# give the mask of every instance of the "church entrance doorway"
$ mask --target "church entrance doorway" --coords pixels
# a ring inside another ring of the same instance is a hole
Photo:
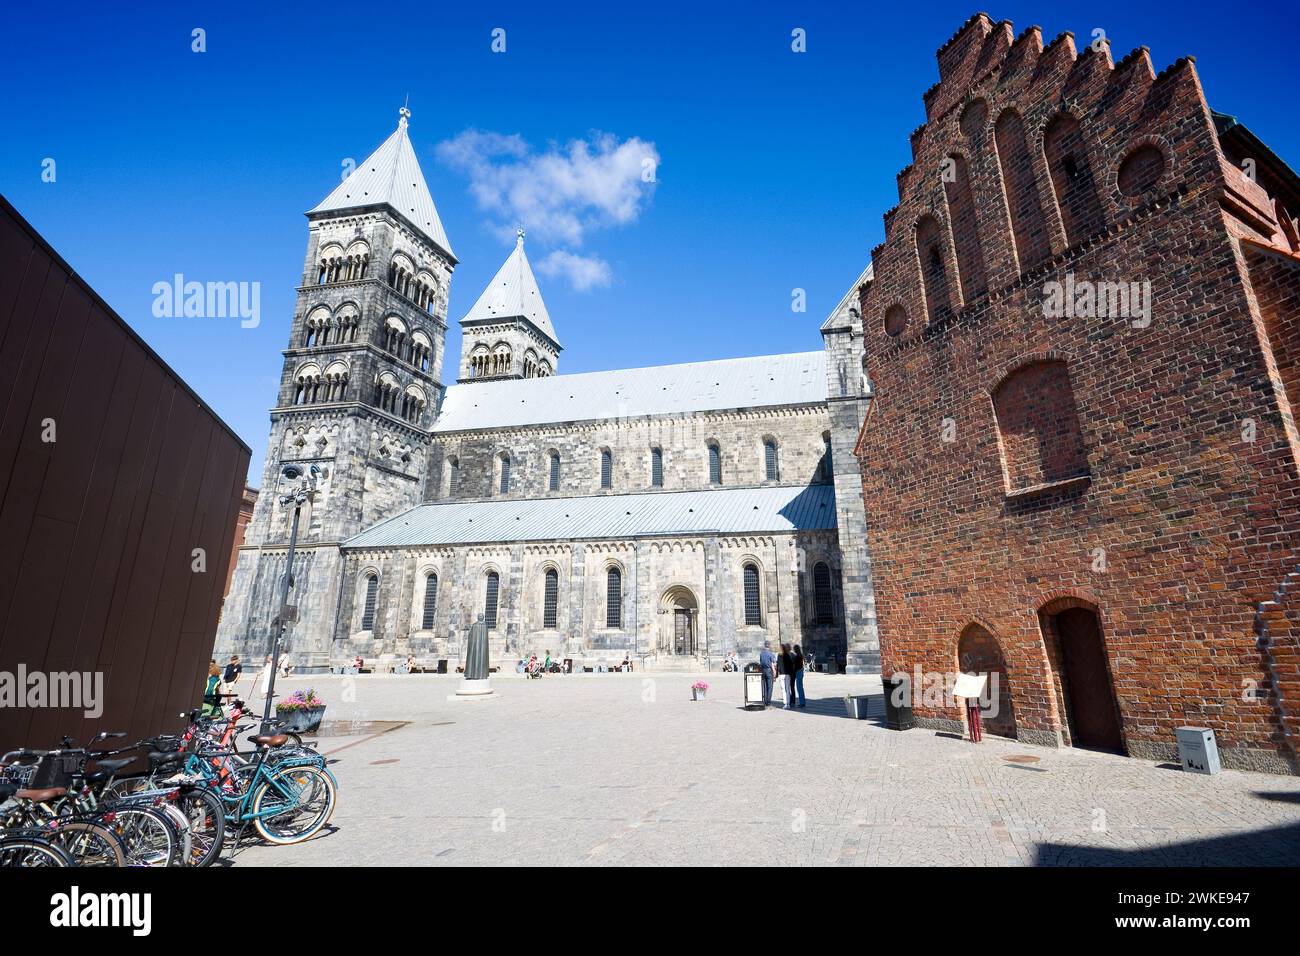
[[[674,643],[673,654],[678,655],[693,655],[696,651],[692,614],[690,610],[677,607],[674,611]]]
[[[674,586],[665,591],[660,603],[660,611],[667,624],[667,633],[662,636],[660,645],[663,653],[675,656],[695,656],[698,651],[697,617],[698,605],[693,592],[684,586]]]

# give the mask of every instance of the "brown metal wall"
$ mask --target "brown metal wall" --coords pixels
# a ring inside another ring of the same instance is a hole
[[[0,751],[20,745],[51,748],[65,732],[83,741],[100,730],[125,730],[133,740],[179,724],[177,715],[197,703],[209,661],[250,453],[248,449],[73,271],[9,204],[0,196],[0,671],[101,671],[105,713],[97,720],[86,720],[80,710],[0,708]],[[193,549],[206,551],[206,572],[192,572]],[[56,442],[41,440],[45,419],[55,420]]]

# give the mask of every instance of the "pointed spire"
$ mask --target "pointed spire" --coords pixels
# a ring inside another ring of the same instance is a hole
[[[461,321],[461,325],[483,321],[499,321],[512,318],[523,318],[558,346],[559,342],[524,249],[524,228],[518,227],[516,246],[474,305]]]
[[[318,205],[309,211],[309,216],[349,209],[387,205],[405,218],[420,232],[455,261],[454,255],[425,181],[408,134],[409,108],[404,105],[399,111],[399,121],[396,129],[386,140]]]

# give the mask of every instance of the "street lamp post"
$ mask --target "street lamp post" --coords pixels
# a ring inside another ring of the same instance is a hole
[[[275,687],[284,635],[290,618],[296,618],[296,608],[291,609],[288,604],[302,505],[310,500],[315,491],[317,478],[323,475],[323,470],[314,464],[304,471],[300,465],[288,464],[282,470],[282,477],[292,484],[290,490],[280,496],[280,504],[285,505],[293,504],[293,514],[285,570],[279,593],[279,608],[272,622],[273,636],[270,671],[261,726],[261,733],[268,733],[270,726]]]

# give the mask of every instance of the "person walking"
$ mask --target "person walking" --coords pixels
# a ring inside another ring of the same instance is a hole
[[[223,702],[223,695],[225,691],[225,686],[222,679],[222,670],[215,659],[211,659],[209,668],[204,687],[201,712],[203,717],[216,718],[224,717]]]
[[[265,662],[260,675],[261,679],[261,696],[265,697],[269,692],[271,677],[273,668],[272,655],[268,654],[266,657]]]
[[[792,705],[794,663],[789,644],[783,642],[780,646],[781,651],[778,659],[779,663],[783,698],[783,709],[791,709]]]
[[[759,657],[762,680],[763,702],[765,708],[771,705],[773,686],[776,674],[776,655],[771,651],[771,641],[764,641],[763,648]]]
[[[223,672],[223,680],[230,688],[233,691],[242,675],[242,666],[238,655],[232,655]]]
[[[797,694],[797,706],[802,709],[806,709],[806,699],[804,691],[804,682],[805,659],[800,645],[796,643],[793,647],[794,685],[794,690]]]

